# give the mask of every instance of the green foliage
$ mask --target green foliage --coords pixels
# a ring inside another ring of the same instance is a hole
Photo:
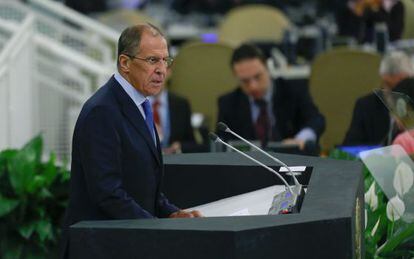
[[[57,248],[57,240],[60,235],[60,227],[68,197],[67,188],[69,173],[64,166],[60,167],[56,165],[56,156],[52,154],[47,162],[42,162],[43,148],[42,138],[38,136],[33,139],[20,150],[7,150],[0,152],[0,258],[48,258]]]
[[[365,258],[413,258],[414,254],[414,223],[409,224],[401,220],[401,219],[394,222],[389,220],[386,213],[386,208],[388,200],[377,184],[375,182],[375,193],[378,198],[378,205],[373,211],[368,204],[365,204],[365,209],[367,214],[366,221],[366,226],[364,234],[365,240]],[[347,160],[359,160],[350,154],[337,149],[331,151],[329,158]],[[364,187],[366,192],[375,181],[368,169],[364,166],[363,172],[364,174]]]

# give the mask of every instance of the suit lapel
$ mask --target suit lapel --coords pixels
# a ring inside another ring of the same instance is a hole
[[[156,148],[158,156],[160,159],[161,165],[163,164],[162,151],[161,145],[158,133],[156,129],[156,127],[154,127],[155,134],[156,138]]]
[[[160,158],[160,154],[155,145],[154,140],[146,125],[146,123],[141,113],[138,108],[132,100],[113,77],[111,78],[113,87],[112,88],[118,101],[122,107],[122,111],[127,119],[144,139],[159,164],[161,164]],[[159,147],[159,141],[157,135],[157,142]]]
[[[242,92],[240,88],[239,90],[240,96],[239,106],[237,110],[238,117],[241,124],[244,129],[244,132],[239,132],[241,133],[248,138],[252,139],[256,139],[256,135],[254,127],[254,123],[252,119],[251,109],[249,100],[247,95]]]

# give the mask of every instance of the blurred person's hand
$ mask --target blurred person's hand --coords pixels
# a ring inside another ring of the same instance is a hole
[[[163,149],[163,154],[174,154],[181,153],[181,143],[177,141],[178,142],[174,142],[168,147]]]
[[[199,211],[195,210],[189,211],[180,210],[176,212],[171,214],[169,217],[170,218],[188,218],[203,217],[201,213]]]
[[[298,146],[300,150],[304,150],[305,145],[305,141],[297,139],[291,138],[286,139],[282,140],[282,144],[289,145],[296,145]]]

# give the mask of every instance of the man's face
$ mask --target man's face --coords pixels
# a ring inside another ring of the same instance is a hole
[[[404,73],[398,73],[400,74],[388,75],[382,75],[382,80],[385,87],[390,90],[394,89],[397,84],[399,83],[404,79],[408,77],[408,75]]]
[[[248,59],[238,62],[233,65],[233,70],[234,74],[239,81],[241,88],[245,94],[254,98],[255,99],[259,99],[263,98],[270,84],[270,76],[266,66],[262,63],[260,59],[256,58],[251,58],[253,59]]]
[[[126,63],[126,70],[123,70],[128,80],[134,88],[136,88],[139,92],[145,96],[150,96],[157,95],[163,88],[167,72],[167,66],[163,60],[169,56],[167,44],[166,40],[161,35],[154,36],[149,32],[143,32],[140,44],[140,51],[133,57],[128,57],[129,60]],[[152,64],[148,63],[145,59],[152,57],[159,60],[159,62]]]

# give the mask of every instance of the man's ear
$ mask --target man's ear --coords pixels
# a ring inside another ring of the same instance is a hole
[[[123,72],[124,73],[129,73],[130,69],[130,67],[129,69],[131,59],[126,55],[122,54],[118,57],[119,66],[119,70]]]

